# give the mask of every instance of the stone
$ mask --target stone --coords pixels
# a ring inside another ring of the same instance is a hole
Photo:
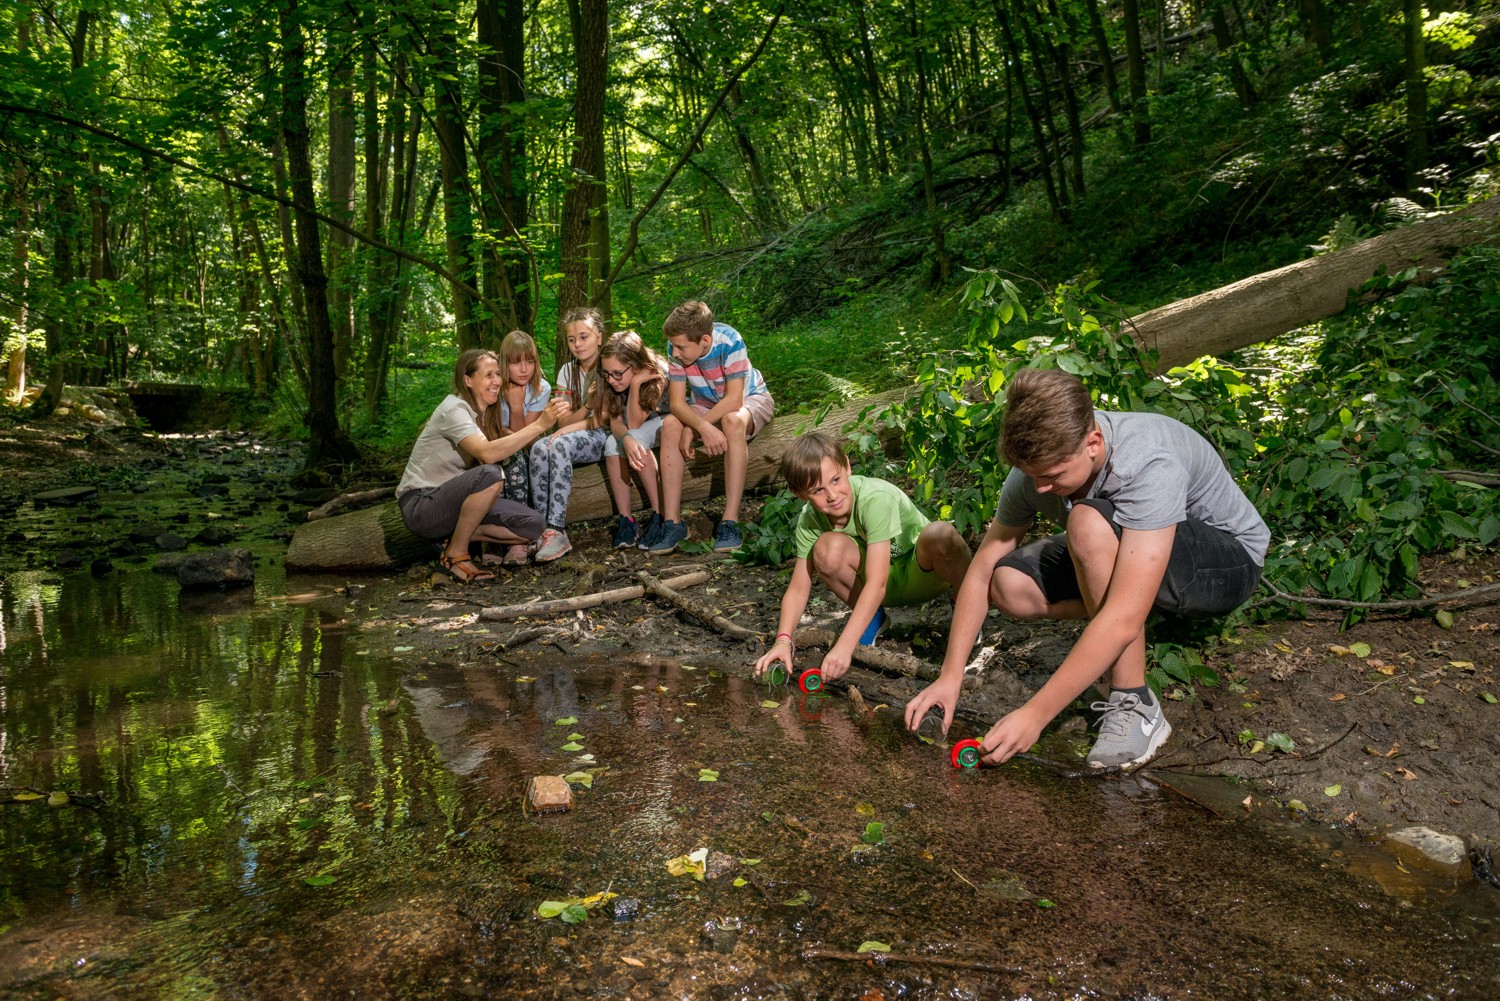
[[[161,550],[171,552],[179,551],[185,548],[188,542],[185,539],[173,532],[165,532],[155,539],[156,544]]]
[[[146,542],[155,540],[167,532],[165,527],[155,523],[147,523],[134,526],[129,532],[129,538],[136,542]]]
[[[33,495],[33,504],[37,507],[43,507],[49,505],[69,505],[97,498],[98,492],[97,488],[92,486],[77,486],[40,492]]]
[[[253,554],[248,549],[236,548],[223,548],[191,553],[179,564],[177,574],[179,583],[183,588],[192,589],[241,587],[254,582],[254,565]]]
[[[114,570],[112,560],[104,557],[93,559],[90,565],[90,571],[93,577],[101,577],[106,576]]]
[[[740,867],[736,857],[716,850],[711,850],[705,860],[705,878],[709,880],[718,880],[735,873]]]
[[[231,534],[226,530],[218,526],[211,525],[202,529],[194,536],[193,541],[204,545],[221,546],[230,540]]]
[[[533,777],[528,788],[527,799],[530,810],[537,813],[570,811],[572,807],[572,787],[559,775],[540,775]]]
[[[58,552],[54,561],[54,568],[59,569],[74,569],[83,565],[84,556],[79,550],[65,549]]]
[[[1454,835],[1439,832],[1424,826],[1413,826],[1390,833],[1387,839],[1415,849],[1432,861],[1442,865],[1456,867],[1466,865],[1468,861],[1467,846],[1464,840]]]
[[[158,559],[152,568],[154,572],[176,576],[180,567],[188,558],[190,554],[179,552],[165,554]]]
[[[640,914],[640,902],[638,898],[626,897],[617,897],[611,901],[611,916],[615,922],[625,922],[633,920]]]

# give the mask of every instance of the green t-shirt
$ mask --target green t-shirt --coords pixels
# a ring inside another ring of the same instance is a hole
[[[892,483],[876,478],[851,475],[852,500],[850,516],[844,527],[834,529],[828,517],[819,512],[810,504],[804,505],[795,527],[796,554],[799,559],[807,559],[816,541],[824,532],[835,531],[850,536],[864,549],[871,544],[889,540],[891,544],[891,561],[893,565],[913,550],[919,535],[929,520],[903,491]]]

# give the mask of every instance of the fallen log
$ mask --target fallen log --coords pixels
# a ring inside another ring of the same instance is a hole
[[[482,621],[503,621],[515,618],[545,616],[641,598],[645,593],[644,584],[567,598],[529,602],[507,606],[482,608],[478,614]],[[669,588],[676,589],[694,586],[706,582],[710,576],[707,571],[697,571],[662,582]]]
[[[854,662],[886,673],[928,681],[935,681],[940,673],[939,667],[908,654],[862,645],[856,647],[852,657]],[[797,647],[815,647],[821,649],[830,649],[836,642],[839,635],[832,630],[815,628],[801,628],[796,631],[794,641]]]
[[[1257,343],[1344,311],[1350,293],[1382,269],[1392,274],[1413,266],[1421,270],[1419,280],[1429,280],[1462,248],[1497,237],[1500,197],[1493,198],[1434,218],[1395,229],[1355,245],[1248,278],[1123,320],[1119,327],[1143,345],[1157,349],[1163,370],[1208,355],[1218,355]]]
[[[433,549],[406,530],[394,501],[377,507],[309,522],[296,528],[286,556],[287,569],[301,571],[336,570],[386,570],[430,556]],[[777,481],[781,455],[800,434],[815,427],[841,428],[869,413],[874,415],[910,393],[910,389],[896,389],[831,408],[819,421],[812,415],[792,413],[779,415],[749,446],[746,489],[763,488]],[[601,465],[577,467],[567,517],[569,525],[614,514],[612,497]],[[697,458],[686,466],[682,499],[685,504],[723,493],[723,459],[706,456],[700,447]],[[638,511],[645,503],[633,494]]]

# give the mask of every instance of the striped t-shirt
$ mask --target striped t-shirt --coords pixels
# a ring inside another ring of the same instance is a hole
[[[721,401],[726,393],[728,381],[734,379],[746,379],[744,394],[745,398],[766,393],[764,380],[750,362],[744,340],[735,329],[724,323],[714,322],[710,349],[698,360],[685,366],[677,360],[668,342],[669,366],[668,377],[670,382],[683,382],[687,384],[690,403],[712,406]]]

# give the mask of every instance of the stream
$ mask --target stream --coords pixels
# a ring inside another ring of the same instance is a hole
[[[0,816],[0,996],[23,998],[556,997],[799,998],[1280,997],[1489,999],[1500,995],[1500,894],[1308,824],[1247,815],[1226,783],[1168,787],[1146,776],[1068,779],[1034,763],[955,772],[944,750],[904,733],[894,712],[853,713],[847,700],[751,683],[742,656],[570,658],[545,647],[504,656],[413,641],[411,624],[368,626],[412,580],[286,578],[279,569],[276,513],[236,479],[222,503],[259,559],[253,589],[191,596],[140,558],[104,573],[51,567],[33,556],[79,532],[77,509],[23,510],[0,569]],[[531,776],[573,774],[573,811],[539,816],[521,808]],[[162,487],[149,498],[162,518],[202,502],[192,490]],[[668,863],[707,848],[707,878]],[[131,486],[100,498],[118,509],[145,495]]]

